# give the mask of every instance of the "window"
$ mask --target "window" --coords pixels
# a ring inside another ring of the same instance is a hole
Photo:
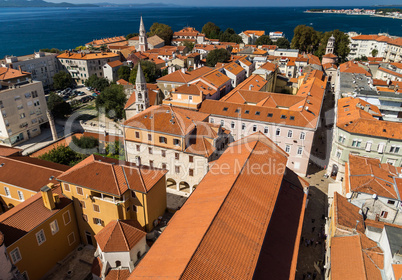
[[[297,154],[298,155],[302,155],[303,151],[303,147],[298,147]]]
[[[221,120],[220,122],[221,126],[224,126],[225,125],[224,120]]]
[[[45,235],[43,229],[41,230],[37,233],[36,232],[36,237],[38,244],[39,245],[40,245],[46,241]]]
[[[388,200],[387,204],[394,205],[395,203],[396,202],[392,200]]]
[[[133,212],[137,212],[137,207],[134,205],[132,205],[132,208]]]
[[[75,244],[75,237],[74,232],[71,232],[67,237],[69,245],[70,247],[74,242]]]
[[[281,115],[280,119],[281,118],[282,119],[286,119],[286,115]]]
[[[179,160],[179,156],[180,158],[179,153],[175,153],[175,159],[178,160]]]
[[[273,117],[273,114],[272,113],[268,113],[267,117]]]
[[[214,123],[214,119],[212,118],[210,118],[210,123],[214,124],[212,123]]]
[[[246,124],[244,123],[242,123],[242,130],[245,130]]]
[[[280,128],[277,128],[276,131],[276,136],[280,136]]]
[[[63,216],[64,225],[66,225],[70,223],[71,221],[70,215],[69,211],[68,211],[64,213]]]
[[[85,201],[81,200],[79,200],[80,206],[80,207],[85,209],[86,207]]]
[[[180,146],[180,139],[173,139],[173,144],[176,146]]]
[[[54,220],[54,221],[50,223],[50,227],[52,235],[53,235],[59,231],[59,229],[58,225],[57,220]]]
[[[15,264],[22,259],[20,252],[18,247],[16,248],[10,252],[10,255],[13,263]]]
[[[359,140],[358,139],[356,146],[357,147],[361,147],[361,142],[363,141]]]
[[[189,96],[188,99],[191,103],[193,99],[193,96]]]
[[[365,150],[368,152],[372,151],[371,150],[372,142],[368,142],[367,141]]]
[[[293,132],[294,131],[290,130],[289,129],[287,137],[290,138],[292,137],[293,133]]]
[[[149,163],[150,168],[153,168],[154,167],[153,163],[154,165],[154,161],[152,160],[150,160]]]
[[[149,147],[148,150],[149,154],[153,154],[153,151],[151,147]]]
[[[255,115],[259,116],[260,115],[260,111],[256,111],[255,114]]]
[[[180,166],[175,166],[175,171],[176,173],[180,173]]]
[[[223,110],[224,111],[226,112],[228,109],[228,107],[224,107]]]
[[[189,156],[189,162],[192,163],[194,162],[193,156]]]
[[[86,214],[82,214],[82,217],[84,221],[88,222],[88,216]]]
[[[342,153],[341,151],[337,151],[336,153],[336,157],[339,158],[341,157]]]
[[[352,147],[356,147],[357,145],[357,140],[353,140],[352,143]]]
[[[296,118],[294,116],[290,116],[290,120],[294,120]]]
[[[378,146],[378,153],[383,153],[385,146],[385,144],[384,143],[380,143]]]
[[[235,113],[239,113],[240,111],[240,109],[236,109],[235,112]]]
[[[100,212],[100,208],[99,205],[95,204],[93,204],[93,210],[96,212]]]
[[[166,157],[166,151],[165,150],[161,150],[161,155],[162,157]]]
[[[257,126],[255,125],[253,125],[253,130],[252,128],[253,132],[255,132],[257,131]]]
[[[138,138],[140,138],[140,134],[137,130],[135,133],[135,137]]]
[[[11,196],[10,191],[8,187],[4,187],[5,193],[6,196],[9,197]]]
[[[245,114],[249,114],[249,110],[245,110]]]
[[[286,145],[285,148],[285,152],[288,153],[290,152],[290,147],[291,149],[290,145]]]
[[[268,127],[264,127],[264,134],[268,134],[269,130]]]
[[[386,211],[382,211],[381,213],[381,217],[385,219],[386,217],[387,219],[388,212]]]
[[[189,176],[193,177],[194,173],[194,170],[193,169],[189,169]]]
[[[161,137],[163,136],[159,137],[159,142],[162,143],[167,144],[167,138],[165,137]]]
[[[136,145],[136,149],[139,153],[140,149],[140,145]]]
[[[300,139],[303,140],[305,139],[305,134],[306,136],[305,132],[301,132],[300,135]]]
[[[93,218],[93,223],[96,225],[102,225],[102,220],[98,218]]]
[[[231,123],[231,128],[234,129],[235,127],[235,122],[233,120]]]
[[[166,169],[166,163],[162,163],[162,169]]]
[[[83,191],[81,187],[76,187],[77,194],[82,195],[83,195]]]
[[[17,193],[18,193],[18,197],[20,201],[24,201],[24,196],[22,192],[18,190]]]
[[[148,134],[148,141],[152,141],[152,135],[150,134]]]
[[[127,207],[126,210],[127,213],[130,209],[130,207]]]
[[[390,148],[390,153],[399,153],[400,147],[392,146]]]

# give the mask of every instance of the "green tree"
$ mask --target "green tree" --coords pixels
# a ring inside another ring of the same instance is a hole
[[[202,29],[202,33],[204,33],[205,34],[207,38],[212,39],[219,39],[220,33],[221,31],[219,27],[213,23],[211,22],[209,22],[205,24]]]
[[[106,52],[108,48],[106,44],[102,44],[99,48],[102,52]]]
[[[256,45],[273,45],[273,42],[268,35],[264,35],[257,38],[256,43]]]
[[[360,56],[362,57],[358,57],[353,60],[357,61],[368,61],[368,58],[364,55]]]
[[[72,137],[72,142],[77,146],[82,149],[94,149],[99,147],[99,140],[91,136],[90,137],[84,136],[78,138],[75,136]]]
[[[128,81],[130,77],[130,71],[131,73],[130,67],[126,66],[123,66],[119,68],[117,73],[118,75],[118,79],[125,79],[123,80]]]
[[[195,44],[193,42],[186,40],[184,42],[183,40],[183,45],[187,47],[189,52],[191,52],[191,51],[194,47]]]
[[[86,47],[84,46],[79,46],[74,49],[78,51],[82,50],[86,50]]]
[[[98,110],[104,109],[107,116],[112,119],[116,120],[124,118],[124,107],[127,101],[126,95],[125,95],[123,86],[121,85],[112,84],[112,85],[104,89],[101,94],[96,97],[95,103]]]
[[[130,40],[128,39],[139,36],[139,33],[131,33],[125,36],[126,40]]]
[[[378,50],[377,49],[373,49],[371,53],[372,57],[376,57],[378,53]]]
[[[56,73],[53,78],[54,83],[53,86],[56,90],[63,90],[73,85],[73,80],[71,76],[68,72],[61,71],[57,73]]]
[[[165,41],[165,45],[170,45],[173,36],[173,32],[171,27],[165,24],[155,22],[152,26],[151,25],[150,32],[147,34],[149,38],[150,37],[154,35],[156,35],[158,36]]]
[[[38,157],[40,158],[40,159],[66,165],[73,166],[81,161],[87,157],[74,151],[68,146],[65,146],[61,145]]]
[[[72,110],[70,104],[65,101],[59,96],[53,92],[51,92],[48,98],[47,105],[48,109],[51,111],[52,115],[56,118],[63,118],[67,115],[71,114]]]
[[[155,82],[157,78],[159,78],[161,73],[159,69],[157,69],[156,64],[150,61],[146,60],[142,60],[139,62],[140,64],[143,72],[147,83],[151,83]],[[129,80],[130,83],[135,84],[137,73],[138,66],[132,68]]]
[[[210,51],[206,58],[206,65],[211,67],[215,67],[215,65],[219,62],[225,63],[226,61],[227,63],[231,56],[230,52],[225,49],[217,49]]]
[[[59,49],[55,48],[50,48],[52,49],[46,48],[42,49],[40,49],[40,52],[56,53],[61,53],[61,51]]]
[[[240,43],[242,42],[242,38],[238,35],[236,33],[232,28],[227,28],[222,34],[221,32],[220,38],[219,38],[221,42],[229,42]]]
[[[106,78],[100,77],[96,76],[98,75],[93,74],[84,82],[87,87],[91,87],[97,89],[98,91],[102,91],[109,86],[109,82]]]
[[[343,62],[346,61],[346,58],[350,51],[349,47],[349,43],[350,43],[348,35],[343,32],[339,30],[335,30],[327,32],[326,32],[322,34],[321,35],[320,45],[315,53],[320,59],[325,53],[328,40],[333,35],[335,39],[335,43],[334,54],[338,56],[339,58],[339,62]]]
[[[304,52],[311,53],[315,52],[318,48],[321,38],[321,33],[313,29],[312,27],[304,25],[298,25],[294,30],[294,36],[291,42],[291,48],[294,49],[299,49],[299,51]]]
[[[275,42],[273,43],[279,47],[277,48],[285,49],[289,49],[290,47],[290,42],[285,38],[280,38]]]
[[[124,150],[123,145],[120,141],[116,140],[114,143],[110,143],[106,146],[105,150],[107,155],[110,156],[115,156],[117,155],[121,157],[122,156],[124,156]]]

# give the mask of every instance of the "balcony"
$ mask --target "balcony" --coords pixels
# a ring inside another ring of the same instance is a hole
[[[106,195],[102,193],[92,192],[91,191],[91,195],[89,197],[92,201],[97,200],[99,200],[107,202],[117,204],[126,202],[124,201],[126,200],[121,200],[113,196]]]

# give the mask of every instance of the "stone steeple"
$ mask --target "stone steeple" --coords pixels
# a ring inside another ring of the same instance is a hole
[[[141,17],[140,23],[139,36],[139,44],[138,51],[143,52],[147,51],[148,49],[147,39],[146,32],[144,25],[142,15]]]
[[[326,53],[324,54],[331,54],[329,53],[333,54],[334,52],[335,43],[335,39],[333,35],[333,33],[330,38],[328,40],[326,48]]]
[[[136,98],[135,105],[137,113],[141,112],[146,109],[150,106],[149,103],[148,92],[146,84],[145,76],[144,76],[140,63],[138,63],[138,67],[136,81],[136,87],[135,92]]]

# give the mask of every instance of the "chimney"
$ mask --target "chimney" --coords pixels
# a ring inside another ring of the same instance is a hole
[[[45,186],[40,189],[41,190],[42,198],[44,205],[47,209],[51,210],[55,209],[55,202],[52,191],[53,183],[49,183],[49,184]]]

